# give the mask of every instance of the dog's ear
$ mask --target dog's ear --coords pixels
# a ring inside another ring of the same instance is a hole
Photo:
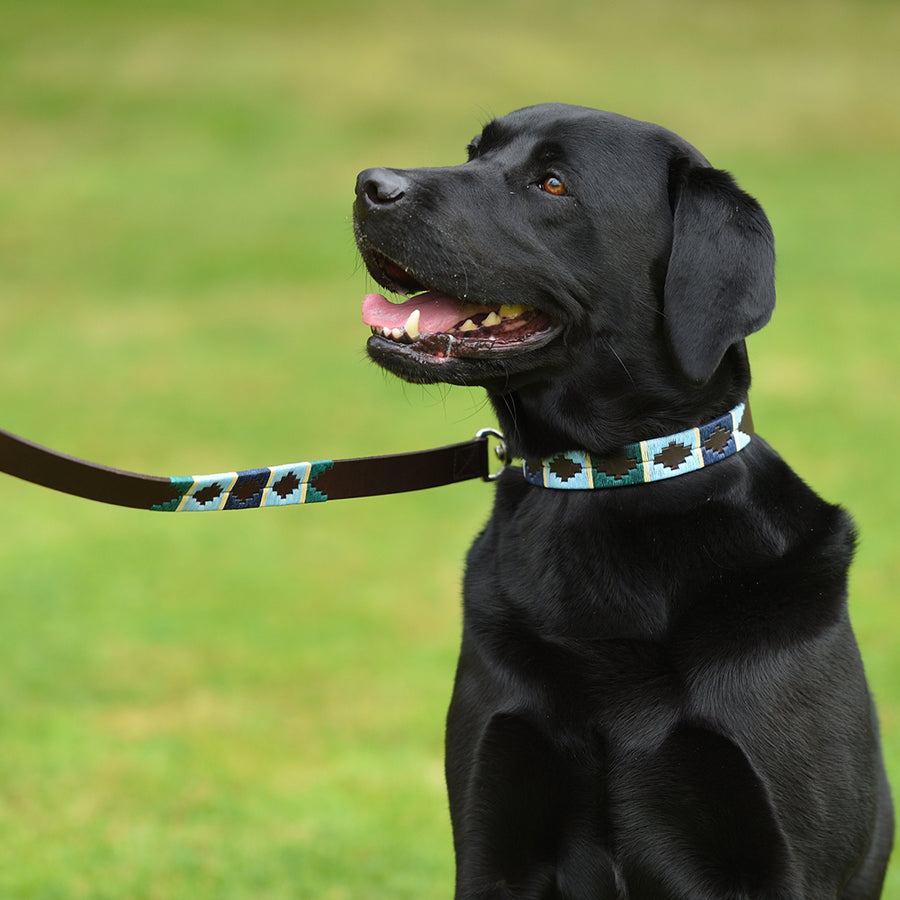
[[[764,326],[771,316],[775,301],[774,268],[774,242],[771,227],[759,204],[739,188],[729,174],[721,170],[698,166],[683,158],[672,163],[669,174],[669,191],[674,225],[672,246],[664,289],[664,312],[669,343],[685,375],[694,383],[704,383],[713,375],[728,347]]]

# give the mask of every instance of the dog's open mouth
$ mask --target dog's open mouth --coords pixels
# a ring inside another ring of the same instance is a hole
[[[534,309],[523,306],[502,305],[491,307],[458,300],[431,290],[401,303],[392,303],[380,294],[367,294],[362,307],[363,321],[370,326],[373,335],[398,344],[415,345],[415,350],[437,357],[481,356],[511,353],[523,350],[552,336],[550,317]]]
[[[383,348],[436,359],[492,357],[512,355],[546,345],[559,331],[549,315],[532,307],[508,303],[489,305],[462,300],[435,290],[427,290],[401,302],[392,302],[381,294],[367,294],[362,307],[363,322],[370,326],[374,337]],[[391,279],[399,288],[398,279]]]

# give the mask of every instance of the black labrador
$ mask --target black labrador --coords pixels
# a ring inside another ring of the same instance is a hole
[[[498,479],[493,515],[467,555],[461,655],[447,725],[446,768],[457,865],[456,898],[694,900],[702,898],[875,899],[880,892],[892,841],[892,811],[874,711],[846,607],[847,570],[855,539],[847,514],[817,497],[765,442],[752,434],[746,402],[750,374],[744,338],[767,323],[775,301],[771,226],[757,203],[683,139],[660,127],[596,110],[543,104],[492,121],[468,147],[469,162],[452,168],[367,169],[356,183],[355,233],[366,267],[379,285],[412,298],[395,304],[374,293],[363,304],[371,358],[405,380],[484,386],[512,451],[526,463]]]

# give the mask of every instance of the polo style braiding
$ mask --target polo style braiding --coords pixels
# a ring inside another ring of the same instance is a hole
[[[530,483],[544,488],[586,490],[633,485],[660,481],[704,468],[727,458],[747,446],[753,434],[752,420],[746,403],[740,403],[728,413],[704,425],[672,435],[626,445],[616,457],[604,459],[595,459],[584,451],[569,451],[541,459],[526,459],[523,463],[524,478]]]

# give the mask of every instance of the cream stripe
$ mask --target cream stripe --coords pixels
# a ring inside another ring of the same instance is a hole
[[[705,464],[702,452],[702,439],[699,427],[693,427],[695,446],[692,452],[700,468],[703,468]]]
[[[650,483],[651,477],[649,462],[649,449],[646,441],[641,441],[639,445],[641,452],[643,483]]]
[[[304,463],[305,467],[300,483],[300,495],[299,504],[305,504],[308,491],[308,486],[313,466],[312,462],[308,463]]]
[[[222,494],[218,506],[216,507],[216,511],[220,511],[228,501],[229,498],[238,478],[238,473],[227,473],[233,476],[229,486]]]
[[[259,507],[262,508],[266,506],[267,502],[275,476],[275,468],[271,468],[269,471],[269,476],[266,484],[262,492]]]
[[[191,488],[182,496],[176,509],[176,511],[183,511],[184,507],[190,498],[197,485],[197,480],[195,476],[191,476],[194,482]]]

